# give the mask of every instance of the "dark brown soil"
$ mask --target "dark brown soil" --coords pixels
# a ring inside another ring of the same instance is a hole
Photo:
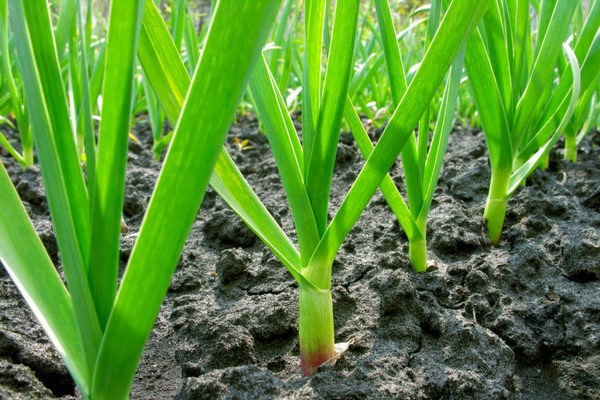
[[[343,246],[334,264],[333,289],[337,341],[357,340],[336,366],[305,379],[300,374],[297,335],[297,290],[294,281],[277,260],[210,189],[189,238],[144,355],[132,390],[132,399],[228,399],[599,399],[600,391],[600,133],[591,133],[583,144],[577,165],[560,160],[560,150],[552,154],[549,170],[535,172],[511,200],[501,244],[493,248],[486,237],[482,216],[489,175],[483,134],[458,127],[450,138],[449,149],[430,217],[428,249],[433,266],[427,274],[413,274],[407,255],[407,240],[380,193],[376,195]],[[74,398],[78,394],[65,368],[4,270],[0,268],[0,399]],[[253,118],[242,118],[233,128],[227,143],[237,164],[273,214],[292,237],[292,225],[284,193],[266,141]],[[135,132],[143,143],[131,145],[124,216],[130,230],[123,237],[121,260],[126,263],[160,166],[151,157],[149,127],[142,121]],[[53,260],[59,259],[37,166],[24,172],[2,150],[0,154]],[[363,163],[350,135],[344,134],[340,144],[332,196],[334,212]],[[252,149],[239,150],[232,138],[249,138]],[[397,182],[403,181],[398,166],[391,172]]]

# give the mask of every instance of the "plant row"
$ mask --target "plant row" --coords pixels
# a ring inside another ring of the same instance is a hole
[[[577,144],[595,123],[600,72],[600,1],[527,0],[433,0],[399,25],[388,0],[373,0],[368,9],[358,0],[338,1],[333,8],[328,0],[217,0],[201,28],[185,1],[170,1],[168,25],[153,0],[112,2],[108,19],[96,18],[93,1],[64,0],[56,12],[43,0],[0,0],[2,87],[0,110],[12,112],[21,136],[20,147],[1,136],[2,144],[24,166],[32,165],[37,154],[64,271],[64,283],[47,254],[3,165],[0,171],[0,260],[54,343],[85,399],[126,398],[140,357],[208,185],[212,187],[280,260],[298,284],[300,359],[305,376],[336,360],[331,289],[332,265],[337,252],[377,189],[381,191],[409,239],[409,256],[416,272],[427,270],[427,220],[456,113],[480,124],[487,142],[491,169],[490,188],[485,212],[490,240],[498,244],[508,200],[536,168],[543,167],[553,146],[565,136],[565,157],[575,161]],[[285,233],[254,192],[222,145],[240,103],[248,104],[257,115],[267,137],[283,184],[295,229],[295,242]],[[155,155],[165,159],[125,271],[119,283],[119,246],[131,115],[146,109],[153,129]],[[341,129],[350,129],[365,162],[337,211],[329,217],[331,184]],[[387,119],[383,133],[373,144],[360,115]],[[387,173],[399,156],[403,166],[406,199]],[[296,131],[290,112],[301,108],[302,135]],[[165,118],[175,127],[167,135],[162,132]],[[106,22],[106,39],[100,38],[102,20]]]

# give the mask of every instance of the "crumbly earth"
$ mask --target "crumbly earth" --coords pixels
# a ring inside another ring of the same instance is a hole
[[[536,171],[510,201],[502,242],[495,248],[488,243],[482,218],[489,173],[484,139],[480,132],[458,126],[453,133],[428,223],[430,267],[426,274],[413,273],[407,255],[407,240],[381,194],[377,193],[339,252],[334,265],[333,292],[337,341],[356,341],[335,366],[306,379],[300,374],[297,333],[297,285],[277,260],[210,188],[199,212],[142,359],[132,390],[131,398],[226,399],[599,399],[600,391],[600,133],[591,133],[582,145],[577,165],[560,160],[561,150],[553,152],[548,170]],[[79,396],[65,368],[4,270],[0,271],[0,399],[70,399]],[[244,175],[286,232],[293,238],[293,226],[277,169],[255,119],[243,116],[232,128],[227,145]],[[151,158],[151,136],[144,120],[135,127],[141,144],[131,143],[124,214],[129,230],[123,235],[121,259],[125,266],[161,165]],[[1,156],[54,262],[60,262],[37,166],[24,171],[2,151]],[[332,213],[336,210],[363,163],[350,134],[341,135],[332,195]],[[391,172],[395,181],[402,186],[401,162]],[[233,139],[248,139],[251,147],[241,149]]]

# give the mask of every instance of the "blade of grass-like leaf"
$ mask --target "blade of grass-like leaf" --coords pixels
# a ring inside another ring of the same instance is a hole
[[[298,21],[300,12],[296,9],[294,9],[293,17],[290,24],[290,28],[287,39],[285,41],[281,53],[283,54],[282,59],[283,64],[278,75],[277,80],[280,91],[285,91],[290,84],[295,63],[297,62],[301,63],[301,53],[296,51],[295,50],[295,40],[296,30],[299,25]]]
[[[253,92],[260,92],[263,97],[262,101],[265,103],[262,109],[265,111],[271,108],[276,109],[280,109],[283,116],[279,122],[281,129],[276,131],[280,132],[285,132],[285,146],[288,160],[294,164],[297,170],[294,174],[299,174],[302,179],[304,160],[304,156],[301,144],[294,126],[292,119],[285,110],[285,102],[282,94],[278,89],[277,83],[264,57],[264,55],[257,65],[253,74],[250,80],[250,88],[260,89],[260,91],[256,90]],[[265,117],[270,119],[270,116]]]
[[[66,0],[61,2],[56,31],[55,33],[56,37],[56,46],[60,55],[64,52],[72,30],[76,21],[76,15],[78,4],[78,0]]]
[[[439,111],[431,145],[426,160],[424,172],[424,183],[423,204],[422,209],[418,211],[417,221],[424,225],[427,218],[437,183],[439,178],[450,133],[454,125],[454,115],[456,107],[460,83],[463,75],[464,55],[465,51],[463,48],[458,55],[451,68]]]
[[[81,171],[73,137],[73,131],[70,122],[66,99],[50,22],[50,17],[45,1],[41,0],[25,1],[22,8],[10,2],[11,10],[18,8],[25,19],[13,23],[13,31],[17,31],[17,25],[27,24],[26,34],[22,35],[19,41],[28,40],[29,44],[23,42],[20,48],[24,53],[26,46],[31,49],[33,60],[37,68],[30,72],[31,76],[23,77],[24,85],[28,79],[37,79],[32,76],[38,75],[50,118],[54,141],[60,155],[59,160],[65,177],[66,187],[79,244],[80,252],[86,266],[90,242],[89,233],[89,209],[84,180]],[[19,31],[26,26],[18,26]],[[29,115],[33,118],[31,111]]]
[[[300,256],[285,234],[266,209],[249,186],[240,172],[231,159],[226,150],[222,149],[210,183],[215,190],[240,217],[248,226],[278,258],[299,283],[304,281],[300,268],[302,264]]]
[[[106,329],[93,378],[92,395],[109,398],[126,398],[141,353],[157,315],[187,236],[196,215],[227,132],[247,81],[278,10],[279,1],[221,0],[217,5],[203,52],[175,129],[175,133],[130,259]],[[215,96],[205,96],[211,92]]]
[[[548,113],[537,131],[533,134],[531,139],[527,144],[522,146],[522,150],[518,155],[515,164],[516,166],[520,167],[536,154],[540,148],[545,146],[545,145],[556,133],[558,127],[561,123],[563,117],[567,111],[571,99],[570,95],[572,92],[572,83],[566,90],[566,92],[561,92],[562,96],[559,103],[552,110],[552,112],[546,111]]]
[[[185,10],[186,0],[170,0],[172,13],[171,18],[171,30],[175,44],[178,49],[181,49],[183,40],[183,36],[185,20]]]
[[[578,37],[576,46],[575,46],[574,50],[577,57],[580,62],[584,59],[587,52],[598,33],[598,27],[600,23],[600,1],[594,0],[592,4],[583,27]]]
[[[0,131],[0,146],[1,146],[8,151],[8,152],[21,166],[25,167],[27,164],[24,158],[18,151]]]
[[[200,44],[198,40],[198,36],[196,34],[194,23],[189,13],[186,10],[185,18],[184,41],[188,57],[188,61],[191,66],[197,65],[200,55]]]
[[[280,48],[274,49],[268,58],[269,62],[269,69],[272,71],[277,71],[277,65],[279,61],[279,55],[285,52],[286,43],[294,36],[290,33],[294,26],[288,23],[288,21],[292,12],[294,3],[297,3],[293,0],[285,0],[279,19],[273,34],[273,43]],[[285,34],[289,28],[288,35]]]
[[[386,175],[381,184],[381,189],[384,196],[390,207],[398,219],[408,238],[414,237],[418,234],[419,229],[411,212],[389,174]],[[374,148],[374,147],[360,119],[356,110],[349,97],[346,102],[345,111],[345,118],[349,126],[360,151],[364,158],[368,159]]]
[[[95,112],[98,110],[98,99],[100,95],[102,89],[104,76],[105,53],[106,46],[102,46],[100,50],[95,63],[92,70],[92,74],[90,80],[90,98],[93,106],[92,111]]]
[[[511,131],[513,151],[519,148],[521,142],[526,136],[527,129],[530,128],[531,120],[531,116],[539,103],[540,98],[547,86],[547,82],[551,81],[552,75],[554,71],[555,63],[560,53],[560,47],[555,44],[565,42],[568,36],[571,19],[579,2],[580,1],[558,1],[556,5],[536,58],[534,64],[528,83],[522,96],[517,105],[514,124]]]
[[[90,375],[100,341],[101,333],[89,287],[86,271],[86,260],[89,243],[89,209],[85,187],[79,166],[72,132],[67,111],[65,98],[54,43],[48,10],[44,0],[21,2],[10,2],[10,10],[13,21],[13,28],[25,94],[48,202],[62,259],[69,290],[72,296],[79,330],[82,340]]]
[[[397,68],[403,66],[403,63],[396,38],[393,28],[393,23],[387,2],[380,0],[375,3],[377,11],[378,22],[380,27],[385,58],[386,58],[387,71],[392,91],[392,98],[394,107],[396,107],[406,91],[406,77],[403,69]],[[407,144],[403,147],[401,160],[403,165],[407,190],[408,203],[411,210],[417,210],[421,208],[422,202],[422,172],[419,164],[416,138],[412,135],[407,138]],[[424,136],[428,138],[428,131]]]
[[[517,96],[522,93],[527,82],[527,74],[530,69],[528,65],[531,55],[533,51],[530,31],[531,27],[531,21],[529,4],[529,0],[514,0],[510,3],[509,11],[513,29],[512,40],[512,50],[513,60],[511,75],[513,98],[510,104],[512,109],[518,100]]]
[[[465,63],[473,95],[473,99],[479,112],[484,132],[488,145],[490,162],[493,170],[510,170],[513,160],[508,121],[505,113],[506,107],[503,101],[490,58],[491,56],[486,49],[481,32],[477,29],[472,35],[467,46],[465,58]]]
[[[146,0],[138,47],[138,55],[148,81],[154,89],[169,119],[173,125],[177,120],[190,84],[190,79],[179,53],[157,7],[152,0]]]
[[[384,52],[383,53],[386,59],[386,63],[390,80],[392,96],[395,104],[400,101],[407,87],[405,71],[396,37],[388,0],[375,0],[376,11],[379,24]]]
[[[329,226],[312,257],[305,275],[320,288],[330,288],[331,264],[341,244],[369,201],[403,147],[438,88],[449,67],[467,36],[489,6],[491,1],[467,0],[465,1],[453,1],[449,7],[432,42],[427,51],[419,69],[415,75],[377,144]]]
[[[594,39],[590,45],[587,52],[583,58],[584,60],[581,69],[581,82],[582,92],[572,120],[569,128],[572,132],[578,130],[584,120],[587,109],[593,96],[596,91],[596,85],[600,79],[600,30],[598,30]]]
[[[292,121],[286,109],[284,101],[274,79],[270,73],[266,60],[262,58],[258,63],[250,80],[250,93],[254,102],[258,116],[264,127],[278,167],[283,185],[286,192],[298,238],[299,247],[303,266],[307,264],[308,259],[316,247],[319,236],[309,197],[304,185],[302,149]]]
[[[68,46],[68,60],[66,64],[68,87],[67,92],[69,104],[69,111],[71,120],[71,124],[74,128],[75,132],[75,137],[76,149],[78,156],[81,159],[84,148],[83,131],[80,131],[77,126],[78,114],[78,105],[81,104],[83,90],[82,85],[84,71],[80,67],[78,56],[79,54],[77,28],[75,25],[73,28],[73,34],[69,37]]]
[[[82,41],[87,49],[93,50],[92,36],[93,30],[93,21],[92,16],[94,8],[92,2],[87,2],[87,7],[80,7],[80,11],[79,15],[85,22],[85,24],[81,21],[80,26],[85,26],[85,29],[81,27],[82,37]],[[92,51],[88,53],[87,65],[90,66],[93,64],[94,58],[94,52]]]
[[[85,168],[88,185],[88,194],[89,192],[89,183],[95,181],[96,158],[96,140],[92,117],[92,107],[90,95],[90,83],[88,57],[89,57],[89,43],[87,35],[91,35],[91,20],[87,17],[85,26],[83,13],[86,10],[80,9],[77,15],[77,22],[80,32],[86,32],[86,35],[79,34],[80,54],[80,68],[82,72],[81,76],[82,96],[78,111],[78,129],[83,132],[85,155]],[[88,13],[91,8],[91,4],[88,4]]]
[[[360,69],[356,71],[351,82],[350,83],[348,91],[353,101],[364,92],[369,84],[373,82],[379,82],[382,80],[377,75],[381,67],[385,61],[384,57],[373,52],[364,62]]]
[[[513,109],[511,65],[512,56],[510,47],[511,43],[512,27],[505,24],[505,9],[507,2],[498,0],[490,6],[490,8],[483,18],[485,29],[485,40],[488,57],[494,72],[495,81],[504,105],[507,120],[511,122],[513,116],[509,113]]]
[[[327,225],[328,208],[331,183],[345,101],[352,70],[352,60],[357,24],[358,11],[360,3],[358,0],[346,0],[336,4],[334,22],[325,80],[323,86],[323,93],[317,121],[315,134],[310,152],[305,152],[305,164],[308,164],[305,178],[306,184],[306,190],[310,199],[314,216],[319,234],[323,233]]]
[[[113,303],[116,292],[119,261],[119,243],[125,186],[125,172],[127,160],[129,126],[132,102],[133,77],[138,33],[140,28],[144,4],[144,0],[112,2],[106,49],[105,79],[102,95],[103,103],[98,138],[97,160],[95,178],[90,194],[91,214],[91,239],[94,244],[91,248],[89,267],[89,282],[101,328],[105,328]]]
[[[572,100],[572,89],[569,89],[562,101],[558,106],[554,114],[551,114],[539,130],[533,136],[530,142],[524,148],[519,157],[516,169],[512,173],[508,183],[507,196],[511,196],[518,188],[524,184],[524,180],[537,168],[541,165],[542,158],[547,156],[552,148],[560,138],[565,128],[558,129],[562,126],[564,119],[564,115],[569,112],[568,108]]]
[[[559,0],[539,0],[539,5],[536,10],[538,15],[537,32],[537,42],[535,47],[534,58],[538,58],[539,53],[541,49],[542,40],[545,36],[549,26],[556,4]]]
[[[10,180],[3,165],[0,162],[0,196],[3,205],[0,214],[0,260],[7,270],[11,278],[42,325],[64,361],[85,397],[89,389],[90,374],[84,354],[84,349],[76,322],[72,301],[67,291],[34,229],[13,185]]]
[[[419,169],[421,172],[419,185],[421,201],[421,204],[414,204],[415,210],[412,212],[416,212],[424,207],[423,198],[425,188],[423,187],[424,173],[425,166],[429,141],[431,120],[431,107],[426,109],[419,123],[417,133],[417,160]],[[425,49],[428,46],[438,27],[442,12],[442,0],[432,0],[430,6],[425,39]],[[408,146],[404,149],[411,149]],[[407,187],[409,184],[407,179],[407,181]]]
[[[323,46],[323,38],[325,26],[325,9],[329,3],[323,0],[305,0],[305,37],[304,60],[302,91],[302,102],[303,106],[302,115],[302,136],[304,152],[308,157],[312,149],[321,100],[321,58]],[[305,162],[304,168],[307,173],[310,164]]]
[[[159,145],[163,137],[163,130],[165,119],[164,114],[160,106],[160,103],[148,80],[142,70],[142,82],[147,109],[153,136],[153,141],[154,145],[153,150],[153,155],[156,160],[160,160],[162,153],[163,147]]]
[[[12,66],[9,48],[9,30],[8,9],[6,0],[0,0],[0,41],[1,45],[0,52],[2,55],[2,65],[0,66],[3,76],[1,86],[7,89],[12,107],[19,129],[22,151],[21,155],[8,141],[0,132],[0,144],[9,151],[12,156],[24,167],[30,166],[34,164],[33,143],[33,138],[26,115],[26,111],[22,109],[22,97],[17,87],[17,83],[13,74]]]
[[[525,163],[512,174],[509,181],[508,195],[512,194],[520,185],[523,181],[537,166],[541,158],[548,154],[551,149],[558,140],[564,130],[567,126],[575,110],[579,97],[581,86],[581,71],[577,57],[573,50],[565,43],[563,48],[567,56],[571,70],[573,84],[570,92],[571,96],[567,109],[562,118],[561,122],[551,139],[543,146]]]
[[[587,34],[583,33],[575,46],[575,53],[581,66],[581,90],[579,99],[572,118],[564,133],[565,137],[565,158],[576,161],[576,135],[583,121],[583,116],[595,91],[594,83],[600,78],[600,33],[597,28],[600,24],[600,13],[597,11],[595,21],[591,16],[587,19],[585,29],[594,30],[595,36],[591,42]],[[567,97],[567,91],[572,87],[572,75],[569,70],[565,70],[559,83],[553,91],[544,111],[539,117],[535,125],[535,137],[522,147],[519,156],[520,162],[524,162],[542,146],[550,137],[554,131],[553,127],[557,127],[567,106],[564,101]],[[555,120],[554,124],[549,120]],[[563,110],[558,112],[559,108]]]
[[[566,69],[559,83],[554,90],[546,108],[536,124],[536,133],[532,139],[526,144],[522,146],[518,158],[521,163],[526,161],[542,146],[546,143],[555,131],[557,126],[560,124],[568,106],[567,100],[573,85],[572,72]],[[600,74],[600,31],[591,45],[587,54],[582,57],[584,59],[581,68],[581,90],[577,105],[571,121],[565,131],[565,141],[575,140],[575,137],[578,123],[578,109],[583,106],[589,103],[591,97],[595,91],[594,84],[599,78]]]
[[[593,96],[590,103],[588,115],[582,126],[580,131],[576,137],[576,145],[579,145],[591,130],[594,125],[595,121],[595,117],[597,112],[597,101],[596,96]]]
[[[166,26],[156,7],[151,0],[146,0],[142,29],[140,36],[138,55],[150,82],[157,94],[168,117],[172,121],[177,121],[183,104],[183,100],[190,83],[190,79]],[[301,265],[300,256],[289,239],[254,193],[235,165],[226,150],[222,149],[210,183],[217,192],[229,205],[249,226],[273,251],[295,277],[300,274],[294,269]]]
[[[478,111],[486,140],[491,168],[491,176],[487,200],[483,217],[487,220],[488,235],[492,242],[497,243],[500,237],[506,209],[506,192],[514,158],[513,144],[511,139],[510,122],[507,117],[506,104],[504,104],[494,68],[494,55],[486,47],[483,34],[484,25],[475,31],[468,43],[465,62],[473,99]]]

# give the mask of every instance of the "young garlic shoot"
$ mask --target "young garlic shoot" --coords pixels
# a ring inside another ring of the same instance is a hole
[[[425,271],[428,266],[426,244],[426,221],[441,169],[449,135],[454,123],[454,114],[463,67],[464,50],[457,57],[451,68],[441,101],[436,126],[428,149],[429,129],[430,122],[427,110],[421,118],[418,138],[413,134],[402,151],[402,159],[405,171],[405,179],[409,202],[406,203],[390,177],[386,175],[381,185],[382,193],[399,221],[409,240],[409,257],[414,269],[419,272]],[[403,61],[397,43],[389,6],[386,1],[376,0],[375,2],[388,73],[391,85],[394,106],[397,106],[405,92],[407,87]],[[373,146],[350,99],[347,99],[345,117],[351,129],[363,157],[368,158],[373,150]],[[442,10],[442,1],[434,1],[431,5],[426,45],[431,41],[437,28]]]
[[[374,150],[343,204],[327,227],[324,213],[315,211],[315,206],[324,206],[328,196],[323,195],[331,183],[332,164],[334,160],[338,131],[328,133],[335,137],[335,142],[318,126],[313,132],[314,122],[310,116],[319,114],[319,120],[325,117],[318,107],[307,109],[308,104],[304,105],[303,124],[309,123],[309,141],[314,145],[307,145],[304,124],[303,129],[304,142],[300,143],[290,117],[285,111],[285,104],[276,84],[265,63],[256,70],[251,81],[250,91],[258,112],[259,119],[263,123],[277,163],[288,198],[298,236],[301,267],[289,270],[297,278],[300,293],[299,318],[300,352],[304,374],[314,373],[319,365],[335,356],[333,321],[333,309],[331,301],[331,271],[333,260],[341,244],[384,177],[422,113],[433,97],[448,68],[456,56],[462,42],[489,4],[480,2],[455,2],[448,8],[447,17],[440,26],[441,33],[433,40],[417,74],[398,105],[386,132]],[[309,104],[313,105],[333,96],[320,98],[314,94],[319,92],[328,93],[327,87],[330,65],[326,69],[325,89],[319,89],[320,81],[312,78],[311,73],[320,73],[320,68],[311,64],[311,55],[306,55],[304,93],[310,93]],[[321,171],[327,170],[326,179],[319,185],[310,185],[310,174],[314,169],[305,163],[315,162],[315,147],[325,143],[331,154],[320,152],[329,164],[319,161],[317,165]],[[341,96],[338,92],[336,111],[341,107],[347,112],[349,105],[348,96]],[[337,36],[335,23],[331,41],[329,63],[333,62]],[[322,35],[314,33],[307,36],[306,40],[321,40]],[[315,9],[309,9],[305,15],[320,15]],[[321,49],[316,45],[306,45],[308,49]],[[324,233],[320,234],[321,226],[326,226]],[[319,58],[318,51],[314,50],[314,56]],[[307,148],[314,151],[307,156]],[[321,19],[317,19],[319,28],[322,24]],[[336,9],[336,21],[340,11]],[[334,128],[340,129],[338,121]],[[298,268],[302,274],[297,277]]]
[[[399,153],[407,136],[412,133],[422,113],[431,101],[466,37],[479,20],[492,1],[452,1],[420,67],[399,104],[386,130],[340,208],[331,221],[327,221],[328,197],[314,191],[328,192],[342,114],[346,106],[348,80],[351,69],[353,34],[357,18],[358,1],[338,2],[335,11],[328,61],[324,80],[321,74],[325,6],[327,1],[310,1],[310,7],[304,11],[307,18],[304,92],[304,119],[308,125],[303,127],[303,143],[299,138],[287,109],[283,95],[265,60],[259,62],[250,80],[250,93],[272,148],[287,196],[298,239],[298,251],[249,186],[225,150],[221,151],[210,184],[279,259],[299,284],[299,327],[301,363],[304,374],[313,374],[322,363],[331,364],[336,356],[334,341],[333,308],[331,293],[331,270],[335,255]],[[153,50],[166,64],[146,73],[169,119],[176,119],[183,105],[183,97],[190,80],[174,45],[166,45],[160,38],[169,35],[165,26],[144,24],[140,40],[142,66],[152,62],[153,57],[146,57]]]
[[[557,137],[556,133],[563,129],[573,113],[572,103],[577,101],[578,94],[576,89],[580,79],[579,65],[573,62],[569,46],[565,47],[570,72],[565,71],[557,86],[553,87],[555,68],[563,46],[569,35],[569,26],[578,1],[562,1],[542,0],[539,5],[538,39],[534,40],[531,25],[531,16],[528,1],[519,1],[512,5],[503,1],[496,1],[485,16],[481,25],[469,40],[465,59],[467,74],[488,147],[491,171],[491,181],[484,214],[490,240],[495,245],[500,239],[508,200],[513,192],[538,165],[543,156],[549,152]]]

